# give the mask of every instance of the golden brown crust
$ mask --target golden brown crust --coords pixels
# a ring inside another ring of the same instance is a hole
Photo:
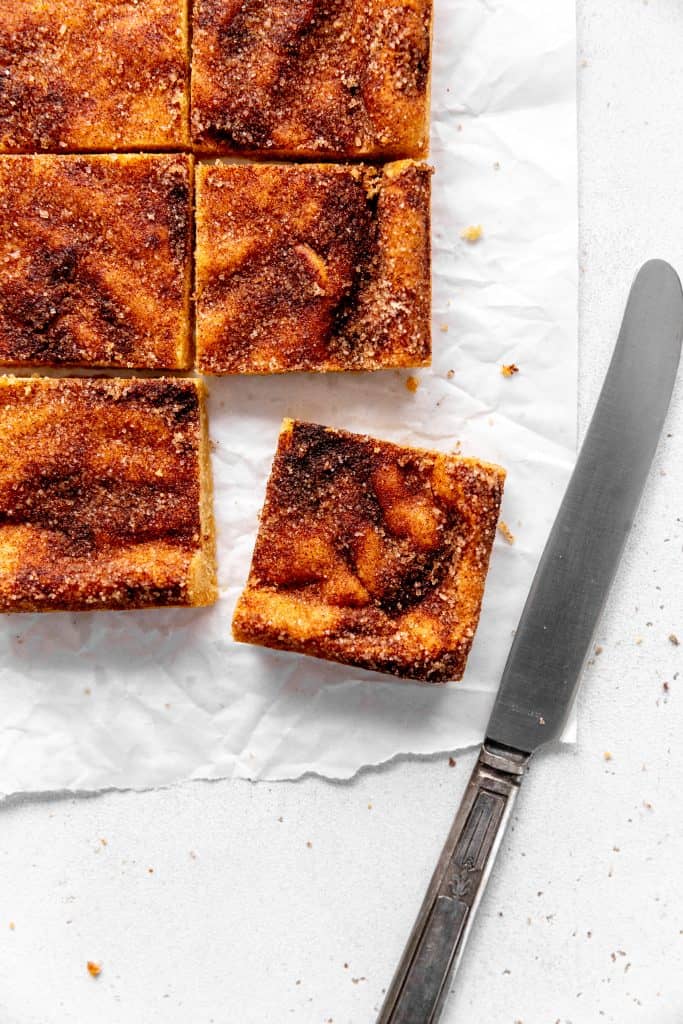
[[[232,620],[235,639],[295,651],[410,678],[439,682],[462,677],[478,620],[490,553],[497,522],[505,475],[501,468],[469,459],[401,446],[316,425],[285,420],[268,487],[248,582]]]
[[[188,143],[188,34],[186,0],[0,0],[0,151],[8,152],[148,149],[167,148]]]
[[[379,169],[355,165],[200,165],[197,169],[197,249],[196,256],[197,324],[197,366],[204,373],[276,373],[295,370],[364,370],[428,364],[431,355],[430,168],[424,164],[401,160]]]
[[[432,0],[195,0],[193,23],[192,140],[206,151],[256,154],[383,159],[426,156],[428,148],[429,96]]]
[[[0,610],[4,612],[141,608],[168,605],[212,604],[216,596],[211,515],[201,484],[207,445],[202,428],[202,384],[190,379],[125,380],[101,378],[55,379],[0,377]]]
[[[191,156],[158,154],[105,156],[0,156],[0,322],[0,365],[79,365],[185,369],[189,364],[189,312],[191,264]]]

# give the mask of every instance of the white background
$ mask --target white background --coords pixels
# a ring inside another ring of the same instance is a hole
[[[473,760],[468,753],[451,769],[443,756],[366,771],[353,783],[333,784],[311,779],[296,784],[194,783],[160,792],[112,794],[87,798],[12,799],[0,810],[0,1020],[9,1024],[177,1024],[282,1024],[287,1021],[356,1024],[372,1021],[409,929]],[[585,675],[577,749],[549,750],[532,766],[444,1019],[446,1024],[592,1024],[597,1021],[679,1023],[683,1016],[683,758],[680,740],[683,700],[683,648],[668,642],[670,632],[683,636],[681,585],[683,534],[683,389],[680,385],[652,476],[597,642],[604,648]],[[609,357],[631,277],[644,258],[661,255],[683,269],[683,75],[681,68],[683,9],[678,0],[579,0],[579,68],[581,185],[581,423],[585,425]],[[102,975],[93,981],[84,970],[87,958],[103,961]]]

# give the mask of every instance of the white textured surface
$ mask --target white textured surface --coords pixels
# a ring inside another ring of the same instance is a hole
[[[297,784],[195,783],[162,792],[75,799],[13,801],[0,812],[0,1018],[5,1024],[282,1024],[289,1020],[310,1024],[364,1024],[371,1021],[407,934],[471,764],[471,754],[450,769],[444,759],[395,764],[343,785],[307,780]],[[681,578],[683,567],[683,387],[679,386],[663,443],[598,639],[604,650],[588,670],[581,696],[579,747],[541,755],[528,777],[444,1020],[445,1024],[641,1024],[679,1024],[683,1016],[683,751],[680,741],[683,703],[683,649],[668,642],[670,632],[683,637]],[[683,144],[681,140],[683,8],[677,0],[579,0],[582,180],[582,422],[596,397],[634,270],[646,258],[659,254],[683,269]],[[95,981],[84,971],[86,958],[103,960],[102,976]]]

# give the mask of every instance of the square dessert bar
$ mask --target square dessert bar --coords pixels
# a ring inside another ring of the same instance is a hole
[[[0,0],[0,151],[10,152],[151,149],[174,147],[188,142],[189,98],[187,0]]]
[[[313,424],[285,420],[268,487],[248,582],[236,608],[232,629],[236,640],[295,651],[409,678],[439,682],[461,678],[478,621],[487,569],[498,517],[505,475],[501,468],[461,457],[405,447]]]
[[[208,444],[201,382],[188,379],[113,379],[101,378],[55,379],[0,377],[0,612],[142,608],[172,605],[207,605],[216,599],[212,503]]]
[[[30,156],[0,156],[0,349],[0,365],[79,365],[154,368],[187,368],[189,364],[189,311],[191,276],[191,157],[184,155],[61,156],[46,154]]]
[[[200,165],[197,169],[196,329],[198,369],[207,374],[251,373],[258,374],[291,371],[368,370],[429,364],[431,353],[430,166],[412,161],[400,161],[377,168],[358,165]]]
[[[428,152],[432,0],[194,0],[191,129],[194,143],[210,152],[265,153],[280,156],[387,159],[424,156]]]

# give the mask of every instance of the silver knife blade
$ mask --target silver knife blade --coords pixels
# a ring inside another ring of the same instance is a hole
[[[532,752],[559,733],[571,704],[591,638],[605,600],[646,479],[669,404],[679,360],[683,333],[683,293],[675,272],[665,263],[655,260],[643,266],[634,283],[609,371],[572,478],[543,554],[510,653],[483,746],[426,893],[425,898],[378,1017],[377,1024],[437,1024],[449,989],[449,980],[460,959]]]
[[[583,665],[641,496],[673,391],[683,335],[683,294],[680,281],[672,267],[660,259],[645,263],[634,281],[609,370],[572,476],[542,556],[516,632],[487,729],[488,740],[529,753],[560,734],[573,701]]]

